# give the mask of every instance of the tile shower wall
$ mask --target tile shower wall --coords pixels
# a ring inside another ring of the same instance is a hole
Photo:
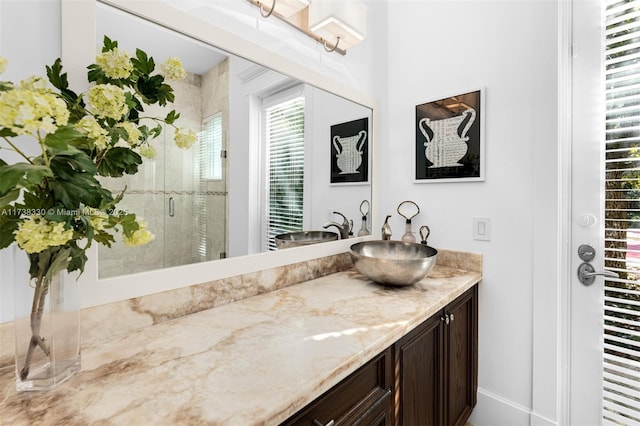
[[[147,222],[148,227],[155,235],[155,240],[143,247],[129,248],[118,240],[110,249],[99,245],[99,278],[104,278],[186,264],[219,258],[221,252],[226,250],[226,190],[224,182],[205,181],[201,179],[194,165],[197,160],[197,147],[186,150],[177,147],[173,142],[175,132],[172,126],[166,126],[161,137],[152,144],[158,150],[155,159],[146,159],[138,174],[120,179],[106,179],[108,188],[118,192],[127,187],[126,194],[120,206],[125,211],[134,212]],[[223,122],[227,123],[228,109],[228,68],[226,60],[202,76],[189,73],[186,79],[172,83],[175,94],[175,101],[172,107],[182,115],[176,125],[199,132],[203,119],[219,111],[223,111]],[[144,111],[150,116],[166,116],[166,109],[155,107]],[[202,248],[201,233],[206,236],[206,248]],[[173,201],[173,216],[169,215],[169,201]]]

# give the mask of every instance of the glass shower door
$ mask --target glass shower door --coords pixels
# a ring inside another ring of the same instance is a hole
[[[105,278],[217,259],[225,257],[228,245],[226,213],[227,206],[226,135],[228,131],[228,92],[222,91],[227,61],[225,60],[203,75],[189,74],[185,80],[173,83],[176,99],[172,107],[181,112],[181,117],[174,123],[177,127],[192,129],[198,134],[198,141],[193,147],[186,149],[179,148],[174,142],[175,128],[165,124],[161,137],[151,143],[157,149],[155,158],[145,160],[138,173],[111,182],[120,187],[107,186],[116,193],[128,186],[120,208],[135,213],[147,223],[147,227],[155,236],[154,240],[142,247],[129,248],[119,240],[110,248],[99,246],[98,278]],[[167,113],[161,109],[145,111],[148,115],[163,116]]]

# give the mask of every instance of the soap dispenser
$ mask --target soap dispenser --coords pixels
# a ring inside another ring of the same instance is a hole
[[[420,227],[419,231],[421,238],[421,244],[425,245],[429,245],[427,243],[427,240],[430,234],[430,227],[425,225]]]
[[[368,200],[363,200],[361,203],[360,207],[360,211],[362,215],[362,222],[361,227],[357,235],[358,236],[363,236],[370,235],[370,231],[368,227],[367,220],[367,216],[369,212],[370,206]]]
[[[412,218],[419,214],[420,210],[418,206],[415,202],[409,201],[405,201],[399,204],[397,209],[398,213],[406,219],[405,232],[401,238],[402,242],[408,242],[415,243],[417,238],[413,235],[412,228]]]

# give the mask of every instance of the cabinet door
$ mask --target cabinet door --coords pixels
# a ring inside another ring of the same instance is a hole
[[[443,374],[444,369],[443,350],[442,346],[444,341],[444,323],[440,315],[435,315],[399,341],[395,346],[396,354],[396,369],[400,375],[396,397],[400,405],[395,424],[400,425],[441,426],[445,420],[442,418],[444,403]]]
[[[477,286],[475,286],[445,308],[446,327],[445,340],[445,359],[447,376],[445,380],[446,404],[446,425],[464,425],[476,403],[477,381]]]

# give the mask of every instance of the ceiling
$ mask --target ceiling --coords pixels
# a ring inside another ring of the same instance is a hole
[[[227,57],[226,53],[206,44],[179,34],[174,31],[101,3],[98,3],[96,14],[96,24],[98,40],[102,43],[103,34],[118,42],[120,48],[127,51],[133,56],[137,47],[143,50],[150,56],[152,56],[157,64],[163,63],[169,56],[176,56],[181,59],[186,70],[195,74],[202,75]]]

